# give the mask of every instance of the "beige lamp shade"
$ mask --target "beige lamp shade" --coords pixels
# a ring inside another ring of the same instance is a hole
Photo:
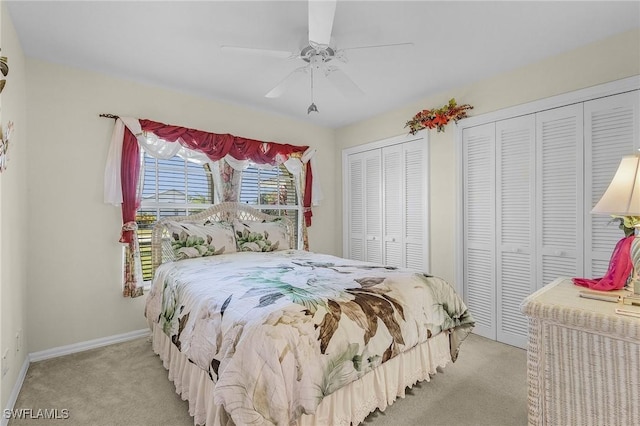
[[[612,181],[600,200],[592,210],[592,213],[598,213],[625,216],[640,216],[640,153],[623,157]]]

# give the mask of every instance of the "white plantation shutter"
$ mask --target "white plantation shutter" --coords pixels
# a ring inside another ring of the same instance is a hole
[[[403,177],[402,156],[403,153],[401,144],[382,148],[383,174],[384,218],[384,264],[399,267],[404,266],[403,239],[403,203],[404,191],[399,190],[402,186]]]
[[[272,168],[262,168],[253,164],[243,170],[241,177],[240,202],[248,204],[260,209],[260,206],[275,206],[286,208],[297,209],[298,205],[294,177],[283,164]]]
[[[585,137],[585,181],[586,185],[585,210],[585,273],[587,277],[594,278],[602,277],[607,270],[610,258],[617,241],[625,235],[618,227],[616,223],[612,223],[609,215],[591,214],[591,210],[605,191],[612,179],[623,156],[631,154],[639,148],[640,106],[638,92],[630,92],[591,101],[584,103]]]
[[[536,284],[534,262],[535,190],[535,117],[533,114],[502,121],[496,123],[496,172],[497,254],[497,340],[522,347],[526,344],[528,332],[528,320],[520,310],[520,305],[524,299],[535,290]]]
[[[428,272],[427,264],[428,264],[426,248],[427,244],[426,198],[425,190],[426,186],[425,152],[426,148],[420,139],[402,144],[404,171],[404,184],[402,193],[404,197],[403,203],[404,207],[404,244],[405,266],[410,269],[423,272]]]
[[[465,235],[464,244],[464,265],[465,301],[476,322],[474,333],[492,339],[496,339],[495,232],[495,129],[494,122],[485,125],[464,129],[462,138],[463,166],[464,173],[463,192]]]
[[[373,150],[365,153],[364,158],[365,171],[364,176],[366,201],[365,210],[366,259],[368,262],[382,263],[382,197],[381,193],[382,181],[381,150]]]
[[[349,202],[348,206],[349,250],[348,257],[352,259],[364,261],[365,259],[364,243],[365,239],[364,216],[365,203],[364,196],[364,167],[362,154],[354,154],[349,157],[347,166],[349,182],[348,191],[348,198]]]
[[[207,164],[203,165],[188,161],[177,156],[167,159],[157,159],[151,156],[145,151],[141,149],[141,177],[140,181],[141,203],[136,218],[143,276],[145,281],[152,280],[151,253],[151,236],[152,228],[156,221],[166,217],[196,213],[209,207],[213,204],[213,180],[211,174],[211,170]]]
[[[277,216],[286,216],[295,225],[293,240],[298,241],[303,219],[300,210],[294,177],[284,164],[273,167],[266,167],[250,163],[242,172],[239,197],[240,202],[249,204],[254,208],[266,214]]]
[[[576,277],[582,275],[583,267],[583,158],[582,154],[583,136],[583,118],[582,103],[536,113],[537,162],[536,202],[539,224],[537,243],[538,284],[542,286],[550,283],[558,277]]]
[[[211,173],[209,167],[187,161],[177,156],[167,159],[157,159],[152,157],[143,150],[142,152],[141,199],[143,204],[151,202],[156,203],[180,204],[184,206],[188,204],[205,204],[208,208],[213,202],[213,191]]]
[[[255,167],[251,169],[243,170],[240,184],[241,186],[241,193],[239,199],[240,202],[249,204],[253,205],[257,205],[260,198],[260,186],[259,188],[260,179],[259,170]]]

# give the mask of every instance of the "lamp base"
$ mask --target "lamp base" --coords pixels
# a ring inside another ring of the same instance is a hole
[[[634,296],[640,297],[640,228],[636,227],[635,230],[635,235],[634,239],[631,244],[630,251],[630,255],[633,265],[633,269],[627,285],[626,289],[632,292]]]
[[[636,297],[640,297],[640,279],[637,278],[632,276],[629,280],[624,288],[624,290],[625,290],[631,293]],[[635,274],[635,269],[633,273],[631,274]]]

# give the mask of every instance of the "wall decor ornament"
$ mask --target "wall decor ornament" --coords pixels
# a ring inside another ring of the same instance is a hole
[[[410,128],[410,134],[415,134],[419,131],[426,128],[431,129],[436,128],[438,132],[444,132],[446,126],[451,120],[457,123],[460,119],[468,117],[467,111],[474,108],[470,104],[457,105],[455,98],[451,98],[449,103],[440,108],[430,110],[426,109],[419,112],[410,120],[404,126]]]
[[[9,142],[9,139],[13,129],[13,123],[9,122],[6,128],[4,131],[0,123],[0,172],[4,171],[7,166],[7,154]],[[0,95],[5,87],[6,82],[5,78],[8,74],[9,69],[6,57],[0,55],[0,73],[2,74],[2,78],[0,80]]]
[[[13,131],[13,122],[10,121],[4,130],[0,124],[0,172],[4,171],[7,166],[7,159],[9,143],[10,136]]]
[[[0,56],[0,71],[2,75],[2,79],[0,79],[0,93],[3,91],[6,81],[5,77],[8,75],[9,70],[7,57],[3,56]]]

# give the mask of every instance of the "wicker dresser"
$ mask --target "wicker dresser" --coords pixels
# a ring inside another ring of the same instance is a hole
[[[583,298],[579,296],[580,287],[574,286],[570,279],[562,277],[529,296],[523,301],[521,309],[529,318],[528,363],[528,417],[530,425],[547,425],[551,426],[586,425],[602,426],[607,425],[640,425],[640,318],[615,314],[615,308],[623,308],[621,304]],[[624,305],[624,309],[640,312],[640,307]]]

